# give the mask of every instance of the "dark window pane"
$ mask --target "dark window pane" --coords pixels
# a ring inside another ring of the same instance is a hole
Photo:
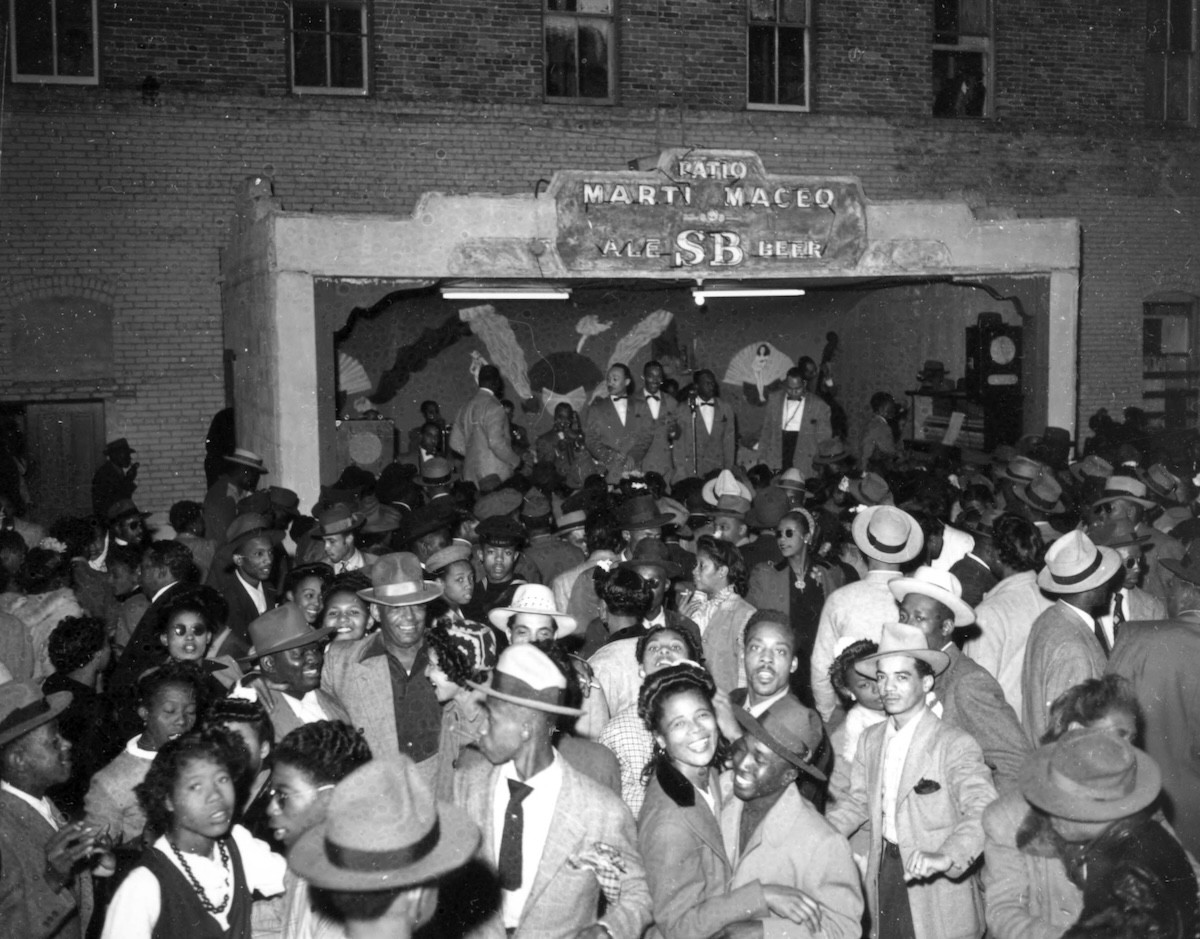
[[[775,31],[773,27],[751,26],[749,30],[748,94],[750,103],[775,104]]]
[[[324,32],[326,28],[326,12],[324,3],[306,3],[296,2],[293,7],[293,27],[296,32]]]
[[[578,39],[579,45],[579,96],[589,98],[605,98],[609,96],[608,69],[608,23],[583,21],[580,26]]]
[[[94,72],[92,8],[91,0],[57,0],[56,16],[57,20],[58,75],[78,77],[92,76]]]
[[[786,29],[780,28],[778,37],[779,75],[778,104],[801,106],[806,104],[804,43],[804,29]]]
[[[957,42],[959,30],[959,13],[958,0],[935,0],[934,7],[934,33],[933,42],[941,44],[953,44]]]
[[[51,0],[23,0],[14,7],[15,14],[16,64],[18,73],[29,75],[52,75],[54,71],[53,54],[53,39],[51,21]]]
[[[353,88],[362,88],[363,84],[362,40],[360,36],[345,36],[339,35],[331,37],[330,43],[331,53],[331,83],[332,87]]]
[[[294,82],[296,86],[313,87],[322,87],[327,84],[326,65],[326,47],[324,34],[297,34],[294,38]]]
[[[1167,48],[1168,38],[1167,13],[1168,0],[1147,0],[1147,18],[1146,22],[1147,34],[1147,48],[1152,51],[1162,51]]]
[[[575,95],[577,86],[576,65],[576,29],[573,21],[549,20],[545,23],[546,33],[546,95],[552,97],[571,97]]]
[[[1189,119],[1189,93],[1190,89],[1191,53],[1167,53],[1166,62],[1165,120],[1185,122]]]
[[[1147,119],[1154,121],[1160,121],[1164,119],[1165,111],[1165,56],[1161,53],[1147,54],[1146,65],[1146,76],[1145,80],[1146,96]]]
[[[577,12],[577,0],[547,0],[546,9],[555,12]]]
[[[932,78],[933,100],[932,115],[940,117],[977,117],[983,115],[986,101],[986,89],[983,82],[984,70],[984,54],[977,52],[955,52],[935,50],[933,54],[933,73]]]
[[[362,8],[358,7],[330,6],[330,32],[353,34],[358,36],[363,34],[363,15]]]
[[[981,37],[990,35],[990,27],[988,13],[988,0],[959,0],[959,17],[958,30],[960,35]]]
[[[1192,0],[1169,0],[1169,31],[1170,37],[1169,48],[1173,51],[1192,51]]]

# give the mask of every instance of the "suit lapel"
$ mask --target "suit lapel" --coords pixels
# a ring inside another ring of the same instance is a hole
[[[929,744],[936,731],[938,718],[927,709],[918,719],[920,723],[915,730],[907,752],[897,794],[897,804],[901,803],[920,780],[927,768],[924,761],[930,749]]]
[[[577,786],[572,770],[564,762],[562,786],[555,807],[549,831],[533,884],[527,897],[521,916],[522,922],[528,916],[534,905],[558,872],[563,869],[571,853],[577,849],[585,831],[580,822],[577,814],[580,807]]]

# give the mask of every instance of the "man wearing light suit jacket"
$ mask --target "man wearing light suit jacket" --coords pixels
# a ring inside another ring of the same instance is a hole
[[[706,368],[695,373],[693,382],[695,393],[686,407],[680,409],[679,423],[682,431],[675,444],[674,481],[692,477],[705,478],[710,472],[732,468],[735,462],[737,441],[736,420],[732,407],[718,397],[718,387],[714,374]]]
[[[760,461],[773,470],[797,469],[807,478],[813,474],[813,461],[818,452],[819,443],[832,437],[829,406],[816,395],[808,392],[802,370],[793,367],[787,372],[785,390],[769,394],[758,448]]]
[[[449,441],[450,449],[463,457],[463,479],[475,483],[489,475],[497,475],[502,481],[509,478],[522,461],[512,448],[509,420],[500,400],[503,389],[503,383],[498,367],[486,364],[480,369],[478,378],[479,390],[469,403],[459,410],[453,423]]]
[[[483,836],[478,860],[499,882],[499,899],[493,900],[487,917],[468,935],[496,939],[638,939],[651,921],[651,902],[632,815],[618,797],[573,769],[552,747],[551,734],[557,715],[580,716],[581,710],[564,705],[568,679],[560,667],[535,644],[519,644],[508,648],[500,657],[490,685],[472,685],[486,695],[487,724],[478,745],[486,760],[465,768],[454,780],[454,800],[478,824]],[[607,902],[603,918],[597,918],[602,892]],[[459,894],[459,903],[470,905],[473,898]]]
[[[632,376],[627,366],[622,363],[614,363],[605,375],[608,397],[596,400],[587,408],[584,418],[584,435],[586,448],[596,460],[605,467],[608,484],[617,484],[626,471],[639,469],[646,454],[650,448],[655,432],[654,421],[644,398],[635,397]]]

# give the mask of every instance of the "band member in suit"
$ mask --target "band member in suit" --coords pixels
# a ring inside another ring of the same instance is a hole
[[[660,363],[652,360],[643,367],[643,389],[638,398],[642,401],[654,424],[654,433],[650,447],[642,460],[641,469],[645,472],[655,472],[660,474],[664,480],[670,480],[674,472],[674,444],[680,434],[679,417],[679,405],[675,398],[662,392],[664,370]]]
[[[768,396],[759,447],[760,460],[774,471],[795,467],[807,478],[813,474],[813,458],[817,455],[820,442],[831,437],[830,411],[827,404],[809,390],[802,370],[796,366],[787,372],[785,389]]]
[[[654,422],[645,400],[634,397],[634,388],[631,371],[624,363],[615,363],[609,369],[606,376],[607,398],[598,399],[587,408],[584,420],[584,435],[587,448],[594,458],[604,466],[609,484],[617,484],[625,472],[640,468],[644,457],[649,450],[655,434]]]
[[[730,468],[734,465],[736,454],[736,420],[732,407],[718,397],[718,384],[711,370],[703,369],[695,373],[693,383],[694,392],[689,398],[687,411],[683,409],[679,419],[681,434],[675,445],[675,481],[690,477],[704,477],[713,471]]]
[[[521,457],[513,451],[508,419],[500,400],[503,389],[503,383],[498,367],[486,364],[480,369],[478,380],[479,388],[473,399],[459,411],[454,421],[449,440],[450,448],[464,458],[463,479],[476,483],[488,475],[497,475],[502,481],[509,478],[521,462]]]

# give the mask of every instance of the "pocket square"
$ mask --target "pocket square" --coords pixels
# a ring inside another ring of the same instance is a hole
[[[936,781],[925,778],[922,778],[914,787],[914,793],[921,795],[930,794],[939,791],[941,788],[940,784]]]
[[[574,870],[592,870],[609,904],[614,905],[620,902],[621,890],[621,880],[626,871],[625,861],[620,851],[612,846],[602,842],[594,842],[590,848],[568,857],[567,866]]]

